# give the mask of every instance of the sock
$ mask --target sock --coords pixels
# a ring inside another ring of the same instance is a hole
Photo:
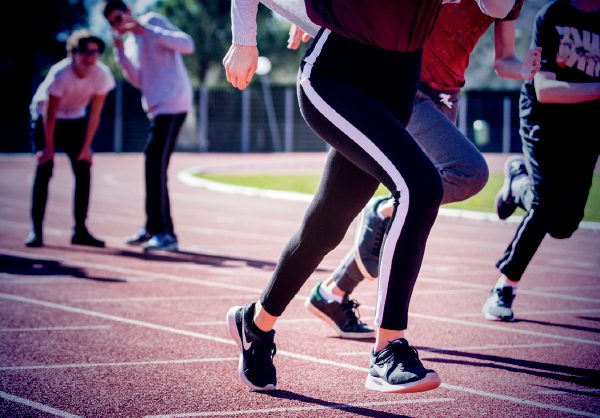
[[[512,287],[513,291],[513,294],[515,294],[517,290],[518,284],[519,283],[508,279],[504,276],[500,276],[500,277],[497,282],[495,287],[498,288],[508,287]]]
[[[382,202],[377,206],[376,211],[377,214],[379,218],[383,220],[387,218],[392,217],[391,216],[393,212],[393,199],[389,199],[387,200]]]
[[[326,301],[330,302],[335,301],[339,303],[342,303],[343,298],[344,297],[333,294],[330,288],[329,287],[322,284],[322,285],[319,286],[319,293]]]

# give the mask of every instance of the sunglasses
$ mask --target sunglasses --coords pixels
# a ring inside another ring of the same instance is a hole
[[[85,56],[90,56],[99,55],[100,53],[99,49],[85,49],[81,50],[75,49],[74,52]]]
[[[123,20],[123,18],[122,14],[118,14],[111,20],[109,20],[109,24],[114,27],[115,26],[120,24]]]

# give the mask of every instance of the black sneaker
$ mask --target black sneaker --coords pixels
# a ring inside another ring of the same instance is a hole
[[[127,245],[138,246],[142,245],[148,241],[152,238],[152,236],[145,228],[141,228],[138,232],[129,238],[125,241]]]
[[[227,320],[230,334],[239,347],[241,353],[239,358],[238,369],[239,375],[243,383],[252,389],[258,391],[266,391],[276,389],[276,370],[273,364],[273,358],[276,352],[276,346],[274,342],[275,331],[273,330],[260,337],[248,326],[254,315],[254,303],[243,306],[237,306],[230,309],[227,314]]]
[[[517,208],[517,204],[516,199],[512,192],[512,183],[517,176],[523,175],[527,175],[527,170],[524,159],[519,156],[513,156],[506,160],[504,167],[504,181],[503,185],[496,196],[496,211],[499,219],[504,220],[513,214]]]
[[[30,247],[43,247],[43,241],[42,234],[40,233],[36,233],[35,231],[31,231],[26,238],[24,242],[25,246]]]
[[[358,226],[355,242],[355,259],[358,267],[364,277],[370,280],[374,280],[378,277],[380,253],[385,233],[389,222],[389,218],[381,220],[376,211],[378,206],[383,202],[389,199],[389,197],[379,197],[373,199],[363,210]]]
[[[78,245],[96,247],[105,247],[105,242],[96,238],[90,234],[87,229],[83,229],[77,230],[73,233],[71,240],[71,244]]]
[[[323,298],[319,292],[321,282],[312,289],[310,296],[305,300],[305,307],[307,310],[323,320],[333,328],[340,337],[345,338],[372,338],[375,334],[374,330],[370,328],[363,322],[359,320],[360,316],[358,312],[359,303],[355,300],[350,300],[347,294],[343,299],[341,304],[336,301],[328,301]]]
[[[419,359],[417,350],[409,345],[408,341],[403,338],[399,338],[388,343],[386,347],[377,354],[371,354],[369,373],[365,382],[365,387],[371,390],[392,393],[406,393],[421,392],[436,389],[441,383],[441,379],[435,371],[425,368]]]
[[[514,315],[511,307],[515,297],[512,286],[505,286],[501,288],[496,287],[492,289],[482,309],[485,319],[489,320],[510,322],[514,320]]]

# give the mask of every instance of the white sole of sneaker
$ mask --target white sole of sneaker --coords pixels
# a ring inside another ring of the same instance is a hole
[[[441,385],[441,380],[437,373],[433,372],[427,374],[423,379],[413,382],[401,385],[392,385],[386,382],[385,380],[368,375],[365,381],[365,388],[375,391],[389,393],[411,393],[429,391],[437,388]]]
[[[326,315],[313,305],[311,304],[309,299],[306,299],[304,306],[305,306],[306,310],[319,318],[329,325],[341,338],[352,339],[366,339],[375,337],[375,332],[365,333],[351,333],[345,332],[338,328],[334,321]]]
[[[176,244],[172,244],[172,245],[161,247],[145,247],[143,248],[144,252],[148,253],[155,252],[178,252],[179,250],[178,245]]]
[[[236,321],[235,317],[237,310],[241,308],[241,306],[235,306],[230,308],[227,314],[226,318],[228,325],[229,331],[232,338],[236,343],[240,352],[238,364],[238,373],[240,378],[244,384],[253,390],[258,391],[268,391],[277,389],[275,385],[268,385],[264,387],[260,387],[256,386],[249,381],[246,377],[244,373],[243,360],[243,348],[241,338],[238,330]]]
[[[509,318],[504,318],[495,316],[488,313],[485,307],[482,310],[483,316],[484,314],[484,319],[491,321],[504,322],[514,322],[514,316]]]

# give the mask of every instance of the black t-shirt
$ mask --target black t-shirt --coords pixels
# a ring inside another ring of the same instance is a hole
[[[305,0],[306,9],[309,17],[313,22],[345,37],[359,41],[363,43],[391,51],[412,52],[420,50],[430,34],[439,12],[443,0]]]
[[[586,13],[574,7],[569,0],[556,0],[541,9],[536,16],[531,43],[531,47],[542,47],[541,71],[555,72],[557,80],[569,82],[600,82],[600,12]],[[520,115],[529,119],[530,124],[535,124],[543,118],[543,123],[570,124],[579,123],[590,124],[590,115],[600,116],[600,100],[591,101],[574,104],[540,104],[537,100],[534,88],[533,81],[526,81],[522,85],[520,103]]]

